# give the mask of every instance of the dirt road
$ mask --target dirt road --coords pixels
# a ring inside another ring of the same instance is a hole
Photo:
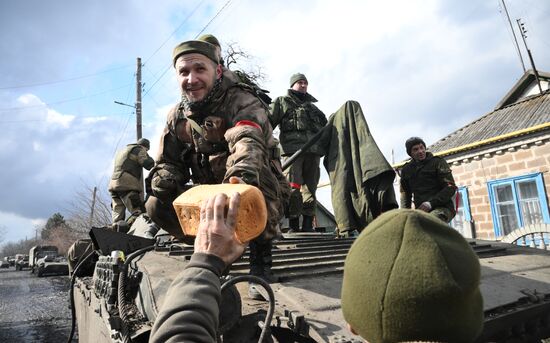
[[[38,277],[27,270],[17,271],[12,267],[8,269],[0,269],[0,342],[66,342],[70,332],[71,322],[71,316],[68,299],[68,293],[70,280],[68,276],[56,276]]]

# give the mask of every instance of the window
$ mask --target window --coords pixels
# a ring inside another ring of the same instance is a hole
[[[521,227],[533,224],[542,223],[550,223],[550,219],[546,197],[546,194],[541,173],[536,173],[513,178],[497,180],[488,182],[489,194],[490,201],[495,233],[496,237],[502,237]]]
[[[456,215],[453,219],[450,224],[453,228],[460,232],[463,236],[468,237],[472,237],[471,228],[468,224],[471,220],[471,216],[467,188],[465,187],[459,187],[457,191],[457,211]]]

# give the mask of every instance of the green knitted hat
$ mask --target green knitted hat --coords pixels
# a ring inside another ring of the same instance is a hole
[[[184,54],[197,53],[201,54],[207,57],[213,61],[217,64],[219,63],[217,56],[216,50],[215,46],[207,42],[198,40],[189,40],[181,43],[174,48],[173,53],[173,65],[175,66],[176,61],[178,57]]]
[[[481,332],[483,325],[483,302],[479,287],[480,277],[480,266],[478,258],[464,238],[457,232],[438,219],[420,211],[410,210],[394,210],[383,214],[369,225],[354,242],[346,258],[344,271],[341,300],[344,318],[359,335],[371,342],[431,341],[440,342],[472,342]]]
[[[305,80],[307,83],[307,79],[305,75],[301,73],[296,73],[292,75],[290,79],[290,86],[291,88],[294,84],[295,83],[300,80]]]
[[[201,41],[207,42],[216,46],[221,47],[221,46],[217,38],[214,36],[210,34],[204,34],[199,37],[198,40]]]

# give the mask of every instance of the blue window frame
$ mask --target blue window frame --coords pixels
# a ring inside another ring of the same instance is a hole
[[[464,224],[471,221],[471,215],[467,187],[458,187],[457,191],[457,195],[458,199],[456,215],[453,219],[450,224],[451,226],[465,236],[470,237],[471,233],[464,232],[464,230],[469,228]]]
[[[502,237],[517,229],[528,225],[540,223],[550,223],[550,219],[543,180],[542,173],[534,173],[516,177],[490,181],[487,183],[491,208],[494,229],[496,237]]]

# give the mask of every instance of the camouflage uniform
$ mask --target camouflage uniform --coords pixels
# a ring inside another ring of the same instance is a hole
[[[313,103],[318,101],[308,93],[302,94],[289,88],[287,95],[276,98],[271,107],[270,121],[273,127],[280,126],[280,140],[284,157],[289,157],[297,151],[327,124],[327,120],[324,114]],[[323,152],[317,145],[313,145],[310,149],[295,161],[285,173],[292,189],[288,211],[288,215],[292,229],[296,225],[300,215],[303,215],[304,221],[311,220],[315,214],[316,200],[315,194],[320,175],[319,162]],[[304,223],[303,228],[307,226],[312,227]]]
[[[125,214],[126,208],[131,214],[128,223],[130,224],[143,212],[145,212],[142,195],[143,191],[142,180],[142,168],[149,170],[153,167],[154,161],[147,153],[147,148],[138,144],[130,144],[116,154],[114,170],[109,184],[108,189],[112,197],[112,222],[115,223],[125,219]]]
[[[416,161],[412,159],[404,165],[401,171],[400,191],[401,193],[401,208],[411,208],[412,199],[414,200],[415,208],[417,208],[424,202],[430,202],[432,208],[430,213],[448,223],[453,219],[456,214],[456,206],[453,202],[453,197],[456,191],[456,187],[451,170],[447,163],[443,158],[435,156],[429,152],[426,152],[426,158],[421,161]]]
[[[271,239],[280,235],[279,223],[283,212],[281,200],[283,196],[281,191],[286,182],[280,168],[280,162],[277,154],[278,150],[267,116],[268,110],[258,99],[251,88],[239,82],[231,71],[225,70],[221,79],[217,81],[208,98],[203,100],[204,105],[200,111],[190,110],[185,98],[168,113],[167,123],[161,138],[159,152],[156,165],[149,175],[148,179],[150,196],[146,204],[147,212],[156,223],[176,237],[182,237],[182,232],[171,202],[189,186],[189,180],[194,184],[216,184],[228,181],[231,176],[239,177],[246,183],[259,187],[265,198],[268,211],[268,222],[262,235],[251,243],[251,255],[258,253],[260,263],[256,264],[258,274],[271,267]],[[253,262],[254,258],[251,256],[251,270]]]

